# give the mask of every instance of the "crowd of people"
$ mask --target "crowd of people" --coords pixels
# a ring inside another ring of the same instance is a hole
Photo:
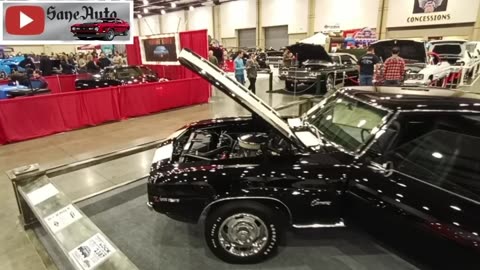
[[[232,49],[228,50],[224,48],[216,48],[215,50],[211,49],[208,56],[209,62],[218,67],[226,70],[226,61],[233,61],[235,77],[236,81],[243,85],[246,85],[246,79],[248,79],[249,83],[248,89],[255,93],[256,89],[256,80],[258,75],[258,71],[261,69],[260,60],[264,63],[266,62],[266,56],[265,52],[275,51],[272,47],[264,51],[262,49],[233,51]],[[283,52],[283,66],[289,67],[295,64],[295,56],[287,49],[283,48],[281,51]]]
[[[90,52],[86,53],[61,53],[48,55],[43,53],[41,54],[24,54],[24,59],[19,63],[19,67],[27,71],[27,73],[32,74],[33,70],[37,69],[42,72],[43,76],[47,76],[55,74],[72,74],[85,72],[90,73],[97,73],[102,69],[109,66],[119,66],[127,64],[126,58],[123,54],[116,52],[112,55],[107,55],[102,52],[98,54],[95,52]]]

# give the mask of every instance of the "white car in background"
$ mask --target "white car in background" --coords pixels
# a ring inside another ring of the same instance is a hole
[[[371,44],[375,48],[375,53],[384,63],[392,54],[391,52],[394,47],[400,48],[400,56],[406,61],[406,70],[404,84],[406,86],[419,86],[444,85],[444,79],[449,76],[452,70],[451,65],[447,62],[437,59],[437,61],[433,60],[431,56],[427,52],[426,46],[425,42],[422,42],[410,40],[381,40]]]
[[[441,40],[430,42],[429,51],[438,55],[442,61],[448,62],[451,66],[460,66],[464,68],[465,75],[469,77],[473,77],[477,71],[478,65],[480,64],[479,51],[480,47],[477,42],[469,42],[465,40]]]

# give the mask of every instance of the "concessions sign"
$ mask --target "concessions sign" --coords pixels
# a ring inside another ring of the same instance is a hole
[[[158,64],[163,65],[179,65],[177,58],[179,51],[179,39],[177,34],[162,34],[164,35],[159,35],[144,37],[140,37],[140,43],[142,59],[143,64],[150,64],[154,65]]]
[[[417,26],[438,25],[447,24],[470,23],[476,22],[479,8],[480,0],[464,0],[460,1],[456,0],[403,0],[401,1],[390,1],[388,8],[389,9],[388,16],[387,27],[402,27]]]

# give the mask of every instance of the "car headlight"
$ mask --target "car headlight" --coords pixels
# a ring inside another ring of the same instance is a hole
[[[99,30],[99,27],[95,27],[94,30],[97,31]]]
[[[74,27],[71,28],[73,31],[77,29]]]

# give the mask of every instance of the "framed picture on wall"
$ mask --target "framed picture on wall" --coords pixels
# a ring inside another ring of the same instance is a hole
[[[164,34],[152,36],[142,37],[139,39],[143,64],[160,65],[179,65],[177,58],[179,51],[179,39],[178,34]]]

